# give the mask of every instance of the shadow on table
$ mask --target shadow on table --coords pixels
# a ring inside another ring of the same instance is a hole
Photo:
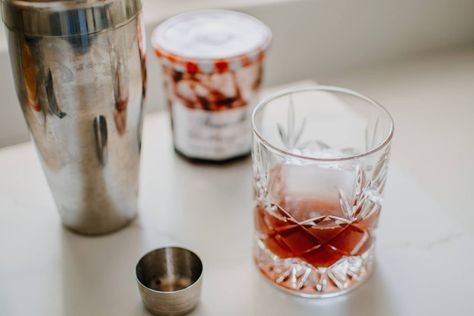
[[[61,242],[62,264],[62,271],[58,271],[62,278],[62,293],[63,315],[149,315],[142,306],[135,279],[135,267],[136,263],[142,255],[153,247],[160,246],[165,240],[157,241],[158,237],[146,235],[136,221],[128,227],[118,232],[104,236],[94,237],[80,236],[63,228]]]
[[[256,281],[257,293],[262,296],[262,301],[272,301],[272,305],[266,305],[256,304],[254,311],[254,315],[266,315],[271,313],[281,315],[307,315],[330,316],[377,316],[382,315],[387,316],[398,315],[385,282],[382,273],[376,269],[367,282],[348,294],[333,298],[323,299],[306,299],[287,294],[274,287],[260,276]]]

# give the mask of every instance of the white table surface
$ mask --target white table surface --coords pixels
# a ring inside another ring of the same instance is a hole
[[[429,194],[398,162],[394,154],[377,240],[377,268],[367,283],[348,295],[333,299],[319,300],[302,299],[286,294],[267,284],[254,268],[251,255],[253,226],[250,159],[224,166],[193,165],[177,156],[172,149],[167,113],[150,114],[145,122],[139,217],[128,227],[116,233],[101,237],[83,237],[70,232],[62,227],[32,143],[0,149],[0,315],[148,315],[141,305],[134,274],[134,267],[141,255],[154,248],[170,245],[180,245],[192,249],[200,255],[204,263],[203,298],[193,315],[467,315],[474,309],[472,264],[474,259],[472,234],[463,230],[459,224],[446,214],[434,196]]]

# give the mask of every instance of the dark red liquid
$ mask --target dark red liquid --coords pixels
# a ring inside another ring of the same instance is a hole
[[[274,210],[266,211],[264,205],[258,203],[256,207],[256,227],[265,246],[274,254],[283,259],[288,258],[299,258],[316,267],[328,267],[335,263],[344,256],[358,256],[364,254],[371,246],[373,242],[373,231],[376,225],[380,210],[379,208],[373,209],[366,217],[350,220],[345,218],[339,205],[339,201],[323,201],[305,196],[297,198],[285,197]]]

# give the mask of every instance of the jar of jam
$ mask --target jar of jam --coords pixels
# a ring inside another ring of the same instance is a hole
[[[225,10],[199,10],[178,15],[169,19],[158,26],[152,34],[152,43],[155,53],[161,62],[172,125],[174,146],[178,153],[190,159],[218,162],[231,160],[249,155],[251,144],[251,134],[249,116],[261,88],[265,53],[271,41],[271,30],[256,18],[242,13]]]

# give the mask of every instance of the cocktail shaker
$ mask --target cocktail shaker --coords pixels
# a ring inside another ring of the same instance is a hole
[[[102,234],[114,231],[124,226],[134,218],[137,212],[138,185],[142,127],[146,77],[144,28],[142,22],[140,0],[72,0],[66,1],[44,0],[2,0],[3,20],[6,26],[11,61],[17,93],[23,113],[35,143],[45,174],[64,225],[74,231],[84,234]]]

